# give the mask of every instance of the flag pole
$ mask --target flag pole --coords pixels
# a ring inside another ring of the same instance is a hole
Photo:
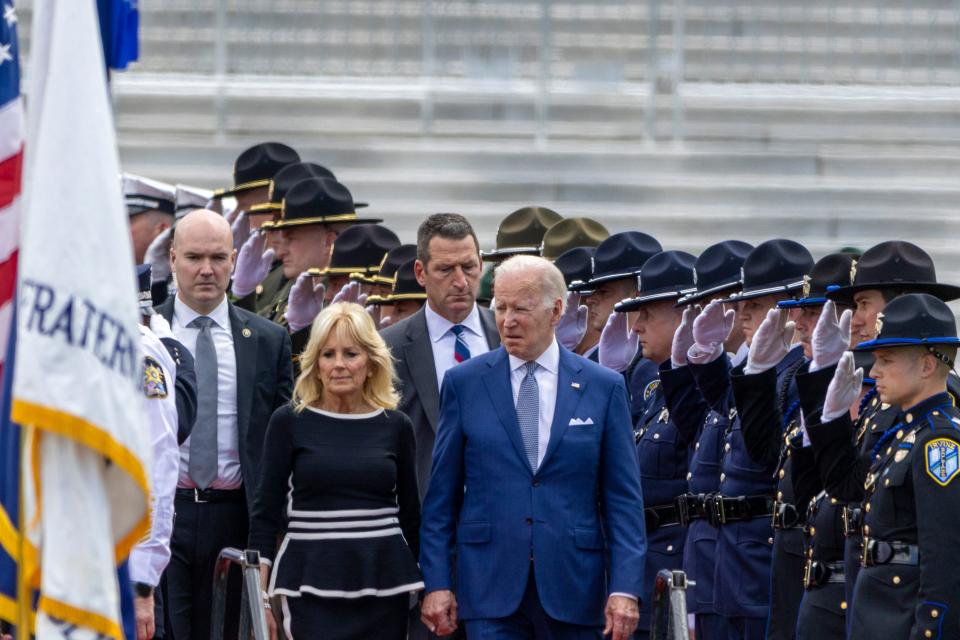
[[[25,480],[23,471],[25,467],[24,462],[28,453],[28,431],[33,428],[25,424],[20,426],[20,467],[18,489],[19,498],[18,519],[18,533],[17,542],[18,546],[17,577],[17,640],[28,640],[31,636],[32,591],[29,585],[29,576],[27,570],[25,503]]]

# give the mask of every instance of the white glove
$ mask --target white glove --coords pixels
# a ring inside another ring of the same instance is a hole
[[[374,305],[373,304],[364,306],[366,311],[373,321],[374,325],[377,329],[381,329],[381,305]]]
[[[724,343],[729,337],[732,331],[735,315],[735,311],[731,309],[724,311],[721,301],[715,300],[707,305],[702,312],[693,320],[692,334],[694,341],[693,345],[688,349],[687,356],[688,361],[694,364],[703,365],[714,361],[724,354]]]
[[[236,201],[231,205],[225,205],[222,198],[219,202],[220,202],[219,208],[215,210],[222,214],[227,221],[232,224],[243,210],[238,208]]]
[[[238,297],[244,297],[254,292],[258,284],[264,280],[269,272],[275,256],[274,249],[265,249],[266,243],[266,235],[258,231],[251,234],[249,238],[245,241],[239,251],[233,278],[232,292]]]
[[[849,348],[851,336],[851,327],[852,311],[848,309],[843,312],[838,321],[835,302],[827,300],[811,337],[812,359],[809,371],[813,372],[833,365],[838,362],[843,353]]]
[[[855,369],[853,353],[848,351],[841,356],[835,373],[826,393],[820,422],[826,423],[836,419],[848,412],[859,397],[863,382],[864,372],[862,368]]]
[[[223,215],[223,198],[210,198],[207,202],[204,207],[206,209]]]
[[[240,211],[236,218],[231,224],[231,229],[233,236],[234,245],[235,249],[239,250],[247,240],[251,234],[249,218],[245,211]]]
[[[356,282],[348,282],[336,293],[331,302],[331,304],[342,303],[357,303],[360,295],[360,283]]]
[[[580,303],[580,294],[575,292],[567,292],[566,308],[556,327],[555,332],[558,343],[569,350],[573,350],[582,340],[586,332],[588,308]]]
[[[672,343],[671,354],[671,362],[673,368],[679,368],[687,365],[687,353],[694,343],[693,330],[693,326],[698,310],[695,306],[691,305],[686,307],[683,312],[681,322],[675,332]]]
[[[151,282],[165,282],[171,274],[170,256],[170,252],[173,236],[173,231],[172,227],[163,231],[156,237],[152,241],[145,252],[144,261],[151,266]]]
[[[306,272],[302,272],[298,277],[290,292],[285,316],[291,332],[296,332],[310,325],[323,308],[323,301],[326,287],[322,284],[313,285],[313,277]]]
[[[392,316],[387,315],[382,317],[379,323],[380,330],[385,329],[393,324]]]
[[[602,331],[599,343],[599,364],[618,372],[624,372],[636,356],[639,346],[639,336],[629,328],[627,314],[614,311],[608,318]]]
[[[786,356],[789,350],[795,330],[795,323],[788,320],[788,315],[786,311],[778,308],[770,309],[753,338],[748,352],[747,363],[743,373],[750,374],[760,373],[774,367]]]
[[[168,322],[161,314],[157,313],[151,315],[149,320],[150,328],[158,338],[175,338]]]

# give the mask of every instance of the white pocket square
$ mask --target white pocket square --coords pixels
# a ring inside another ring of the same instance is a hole
[[[573,426],[590,425],[594,424],[592,418],[583,419],[579,418],[572,418],[569,423],[569,426]]]

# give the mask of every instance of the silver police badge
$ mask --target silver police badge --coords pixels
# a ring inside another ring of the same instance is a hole
[[[876,322],[875,327],[876,335],[878,338],[882,331],[883,325],[884,314],[882,312],[877,314]]]
[[[811,282],[811,277],[808,275],[804,275],[803,279],[802,298],[810,298]]]

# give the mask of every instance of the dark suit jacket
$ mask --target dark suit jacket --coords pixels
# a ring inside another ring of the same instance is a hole
[[[439,388],[436,377],[436,368],[427,325],[424,305],[418,312],[406,319],[382,331],[382,335],[396,360],[397,375],[400,381],[402,398],[398,409],[407,415],[413,423],[415,431],[418,480],[421,500],[426,493],[430,476],[433,450],[439,413]],[[501,345],[492,311],[479,306],[480,320],[491,351]]]
[[[290,400],[293,382],[290,339],[284,328],[228,302],[236,360],[237,378],[237,413],[239,453],[248,509],[252,506],[254,490],[258,483],[261,452],[268,422],[274,410]],[[156,309],[171,323],[174,307],[174,298],[172,297]]]

